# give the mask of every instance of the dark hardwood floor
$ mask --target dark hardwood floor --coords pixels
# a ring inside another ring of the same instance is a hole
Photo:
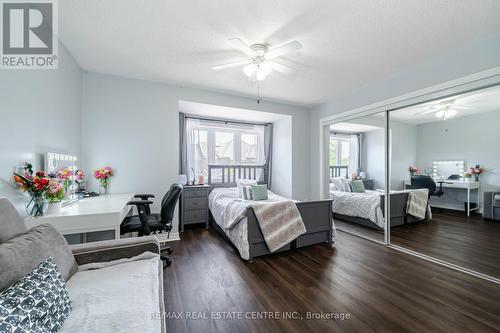
[[[468,218],[463,213],[444,210],[433,209],[433,221],[391,228],[391,243],[431,256],[495,277],[500,278],[500,222],[483,220],[480,215],[474,215]]]
[[[241,260],[230,245],[213,230],[196,229],[183,232],[181,241],[170,243],[174,251],[172,265],[164,270],[165,299],[167,315],[174,318],[173,311],[179,319],[167,319],[167,332],[413,332],[500,332],[500,286],[417,258],[364,239],[338,231],[335,248],[320,245],[260,258],[250,263]],[[282,319],[285,311],[295,312],[297,316],[305,317],[307,312],[320,313],[340,313],[349,314],[351,318],[343,320],[321,319]],[[212,313],[250,316],[265,312],[279,312],[279,319],[211,319]]]

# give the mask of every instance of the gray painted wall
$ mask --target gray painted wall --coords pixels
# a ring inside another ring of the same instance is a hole
[[[81,70],[72,57],[63,46],[59,44],[59,69],[53,70],[1,70],[0,77],[0,150],[1,154],[0,163],[0,196],[5,196],[12,200],[20,212],[25,215],[24,203],[26,199],[20,190],[16,189],[12,181],[12,172],[26,161],[34,163],[34,167],[39,167],[42,160],[42,153],[49,151],[65,152],[80,155],[80,131],[82,76]]]
[[[487,168],[487,172],[481,176],[482,190],[500,189],[500,110],[498,111],[450,119],[446,121],[442,121],[423,124],[418,126],[417,165],[422,168],[432,168],[432,162],[436,160],[466,160],[466,168],[478,164]],[[466,198],[464,191],[454,191],[440,200],[454,203],[464,202]]]

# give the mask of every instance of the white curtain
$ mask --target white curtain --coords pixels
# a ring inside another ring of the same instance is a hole
[[[360,154],[360,139],[358,134],[353,134],[349,136],[350,141],[349,148],[349,177],[355,171],[357,175],[358,174],[360,167],[359,163],[360,159],[359,160]]]

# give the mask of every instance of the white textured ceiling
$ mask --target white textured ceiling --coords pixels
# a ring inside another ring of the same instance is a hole
[[[500,0],[371,0],[209,0],[148,0],[59,0],[61,40],[84,70],[142,79],[180,84],[251,96],[256,94],[256,86],[248,81],[239,67],[215,73],[210,67],[241,57],[241,53],[233,49],[227,38],[238,36],[249,43],[264,42],[274,46],[296,39],[303,43],[303,49],[283,61],[299,70],[290,78],[274,71],[261,86],[261,94],[266,98],[304,105],[313,105],[385,77],[405,68],[427,60],[471,42],[500,32]]]

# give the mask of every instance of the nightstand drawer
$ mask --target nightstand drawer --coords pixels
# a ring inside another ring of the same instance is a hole
[[[207,198],[205,197],[193,197],[191,198],[186,198],[185,201],[185,208],[186,210],[205,209],[207,208]]]
[[[184,215],[184,224],[199,223],[203,223],[207,221],[207,211],[203,209],[199,210],[194,210],[186,211]]]
[[[187,190],[183,192],[183,195],[185,199],[199,197],[207,197],[207,191],[204,189],[200,189],[202,190]]]

